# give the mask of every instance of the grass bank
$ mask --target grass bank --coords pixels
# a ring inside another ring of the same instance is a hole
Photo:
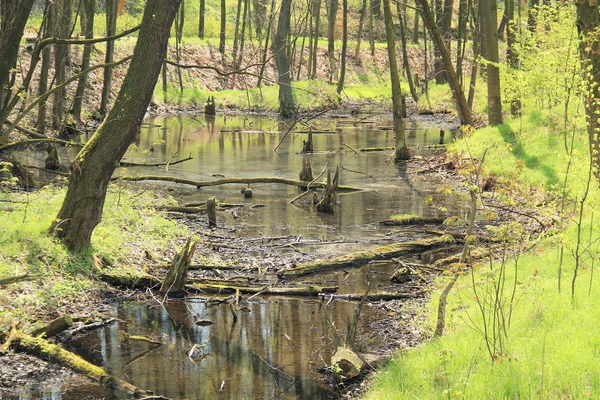
[[[531,249],[523,253],[525,240],[518,225],[512,224],[494,234],[505,240],[503,248],[494,251],[494,261],[481,262],[460,276],[448,299],[446,335],[433,339],[418,348],[400,352],[384,371],[377,375],[364,399],[412,399],[597,398],[600,394],[599,338],[596,331],[600,315],[600,286],[594,270],[600,263],[600,219],[597,212],[600,199],[598,184],[593,179],[583,203],[589,175],[589,149],[583,120],[580,112],[565,125],[560,109],[533,107],[523,117],[508,118],[503,125],[476,130],[448,147],[451,157],[485,159],[481,175],[492,176],[500,183],[494,195],[510,207],[522,203],[542,208],[555,216],[556,226]],[[427,328],[433,332],[440,292],[454,274],[440,276],[432,291]],[[468,168],[461,172],[471,176],[472,171]]]

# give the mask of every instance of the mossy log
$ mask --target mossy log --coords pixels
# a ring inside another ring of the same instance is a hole
[[[72,318],[68,316],[62,316],[55,319],[49,323],[45,326],[34,330],[30,333],[33,336],[38,336],[42,334],[46,337],[54,336],[72,327],[73,323]]]
[[[97,277],[101,280],[117,287],[126,287],[131,289],[152,288],[160,285],[161,281],[157,278],[146,273],[130,272],[111,272],[104,270],[98,273]]]
[[[126,394],[130,397],[138,398],[142,396],[150,395],[153,393],[141,389],[123,380],[109,374],[102,368],[92,364],[75,354],[63,348],[59,345],[53,344],[39,337],[35,337],[13,330],[10,335],[12,347],[19,351],[27,353],[50,361],[73,370],[112,389],[118,390]]]
[[[248,178],[230,177],[218,179],[210,181],[199,181],[171,176],[160,176],[141,175],[137,176],[123,176],[113,177],[112,180],[136,181],[153,180],[170,182],[195,186],[198,188],[215,186],[229,184],[258,184],[265,183],[282,184],[294,186],[302,188],[307,186],[309,182],[300,181],[277,177],[260,177]],[[347,186],[338,186],[338,191],[343,192],[352,192],[363,191],[363,189]],[[310,184],[314,188],[325,188],[326,184],[318,182]]]
[[[380,221],[380,225],[393,226],[420,225],[423,224],[442,224],[445,220],[444,218],[422,217],[415,215],[406,214],[408,215],[393,215],[389,220]]]
[[[338,287],[326,287],[313,285],[309,285],[298,287],[278,287],[258,286],[254,287],[233,285],[224,283],[220,284],[196,284],[185,286],[188,290],[200,293],[209,293],[226,294],[238,292],[244,294],[282,295],[297,296],[316,296],[320,293],[333,293],[337,291]]]
[[[406,299],[410,299],[423,297],[424,292],[407,293],[399,292],[395,292],[379,291],[377,292],[372,292],[368,293],[365,300],[368,301],[385,301]],[[361,301],[365,295],[364,293],[350,293],[348,294],[335,294],[330,296],[334,299],[354,301]]]
[[[439,237],[406,242],[396,243],[377,247],[373,249],[356,252],[326,260],[318,260],[301,264],[296,267],[278,272],[279,279],[287,279],[325,271],[361,265],[376,260],[384,260],[393,258],[412,253],[420,252],[441,246],[445,246],[454,242],[454,238],[449,235],[444,235]]]
[[[188,239],[186,243],[179,253],[175,257],[169,269],[160,289],[160,292],[167,294],[170,296],[182,296],[185,292],[185,286],[187,278],[188,269],[196,248],[197,242],[190,239]]]
[[[483,247],[478,247],[468,250],[467,257],[467,262],[471,263],[481,261],[489,257],[492,252],[489,248]],[[444,269],[452,264],[461,262],[461,252],[453,255],[437,260],[431,266],[438,269]]]

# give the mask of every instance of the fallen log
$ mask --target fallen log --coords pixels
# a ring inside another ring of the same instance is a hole
[[[41,275],[33,274],[23,274],[21,275],[17,275],[0,279],[0,285],[4,285],[21,282],[35,280],[40,279],[43,277]]]
[[[171,176],[160,176],[140,175],[138,176],[117,176],[112,178],[112,180],[135,181],[153,180],[170,182],[195,186],[198,188],[215,186],[229,184],[249,184],[270,183],[290,185],[302,188],[307,186],[309,182],[300,181],[277,177],[256,177],[252,178],[234,177],[228,177],[210,181],[199,181]],[[362,191],[363,189],[347,186],[339,186],[337,191],[344,192],[353,192]],[[327,185],[323,183],[315,182],[310,186],[323,188]]]
[[[199,284],[187,285],[186,287],[189,291],[193,291],[197,293],[211,293],[224,294],[235,293],[238,291],[243,294],[281,295],[298,296],[316,296],[321,293],[332,293],[337,291],[338,287],[326,287],[313,285],[309,285],[300,287],[270,287],[264,286],[252,287],[227,284]]]
[[[361,265],[376,260],[385,260],[412,253],[421,252],[433,248],[450,244],[454,242],[454,238],[449,235],[444,235],[439,237],[428,239],[397,243],[377,247],[373,249],[356,252],[326,260],[318,260],[301,264],[295,267],[278,272],[279,279],[287,279],[330,270]]]
[[[399,214],[397,215],[391,215],[390,219],[378,222],[382,225],[391,226],[419,225],[424,224],[442,224],[445,219],[443,218],[425,217],[421,217],[416,215],[408,214]]]
[[[424,296],[424,292],[409,293],[393,292],[385,292],[381,291],[367,294],[366,301],[385,301],[403,299],[409,299],[420,298]],[[329,295],[328,298],[343,300],[356,301],[361,301],[365,295],[364,293],[351,293],[349,294],[337,294]]]
[[[68,316],[62,316],[55,319],[49,323],[45,326],[34,330],[30,333],[33,336],[38,336],[44,334],[44,337],[49,337],[54,336],[72,327],[73,323],[72,318]]]
[[[91,323],[87,324],[80,325],[61,334],[59,336],[60,341],[63,342],[68,340],[77,333],[84,332],[92,330],[101,328],[112,323],[116,321],[116,318],[110,318],[105,320]]]
[[[131,289],[150,288],[161,285],[161,281],[157,278],[145,273],[115,272],[101,271],[96,275],[99,279],[114,286],[121,287],[126,287]]]
[[[39,337],[34,337],[16,330],[12,330],[9,337],[12,347],[18,351],[24,352],[50,361],[82,374],[95,381],[99,382],[109,388],[118,390],[132,397],[138,398],[142,396],[151,395],[152,392],[141,389],[123,380],[109,374],[102,368],[92,364],[75,354],[63,348],[59,345],[53,344]]]

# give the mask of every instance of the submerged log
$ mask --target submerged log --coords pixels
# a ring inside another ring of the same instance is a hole
[[[55,319],[49,323],[45,326],[34,330],[30,333],[33,336],[38,336],[42,334],[46,337],[54,336],[70,328],[73,324],[72,318],[68,316],[62,316]]]
[[[279,279],[288,279],[315,273],[325,271],[360,265],[376,260],[385,260],[412,253],[421,252],[433,248],[450,244],[454,242],[454,238],[448,234],[443,236],[429,239],[425,239],[407,242],[396,243],[377,247],[373,249],[356,252],[326,260],[318,260],[301,264],[295,267],[278,272]]]
[[[131,397],[139,398],[153,393],[139,388],[123,380],[108,374],[103,368],[93,365],[77,355],[63,348],[59,345],[53,344],[39,337],[34,337],[12,329],[9,338],[12,344],[12,347],[19,351],[24,352],[42,358],[71,369],[76,372],[80,373],[95,381],[99,382],[107,387],[121,391]]]
[[[408,214],[404,214],[400,215],[392,215],[389,220],[380,221],[380,224],[388,226],[418,225],[423,224],[442,224],[445,220],[444,218],[422,217],[416,215]]]
[[[206,208],[208,219],[208,223],[210,228],[217,227],[217,211],[218,203],[215,197],[212,197],[206,201]]]
[[[269,183],[290,185],[302,188],[307,186],[309,182],[299,181],[277,177],[260,177],[248,178],[230,177],[218,179],[211,181],[198,181],[170,176],[147,176],[141,175],[139,176],[120,176],[111,178],[115,180],[136,181],[153,180],[170,182],[190,185],[195,186],[198,188],[230,184],[250,184]],[[363,189],[347,186],[339,186],[338,189],[341,192],[352,192],[363,191]],[[318,188],[322,188],[326,187],[326,184],[316,182],[311,184],[311,187]]]
[[[168,271],[165,279],[159,291],[173,297],[181,297],[185,292],[185,284],[190,263],[196,248],[197,242],[188,239],[181,251],[176,255]]]

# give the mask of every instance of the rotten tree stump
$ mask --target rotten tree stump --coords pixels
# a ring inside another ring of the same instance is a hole
[[[299,175],[299,180],[301,181],[310,182],[314,179],[311,164],[309,159],[304,157],[303,162],[302,169]]]
[[[209,226],[210,228],[217,227],[217,211],[218,203],[215,197],[211,197],[213,198],[208,199],[206,205],[206,209],[208,218]]]
[[[311,153],[314,151],[313,140],[313,134],[311,130],[308,134],[308,140],[306,141],[303,140],[303,146],[302,153]]]
[[[165,293],[171,297],[177,297],[182,296],[185,292],[185,287],[189,266],[195,250],[197,242],[188,239],[185,245],[179,253],[175,257],[168,271],[165,279],[160,289],[160,293]]]
[[[334,213],[334,208],[339,179],[339,167],[337,167],[335,175],[332,181],[331,176],[331,172],[332,171],[328,170],[327,179],[327,185],[323,197],[317,205],[317,211],[325,213]]]
[[[205,114],[208,115],[212,116],[216,115],[216,107],[215,103],[214,96],[209,96],[205,105]]]

